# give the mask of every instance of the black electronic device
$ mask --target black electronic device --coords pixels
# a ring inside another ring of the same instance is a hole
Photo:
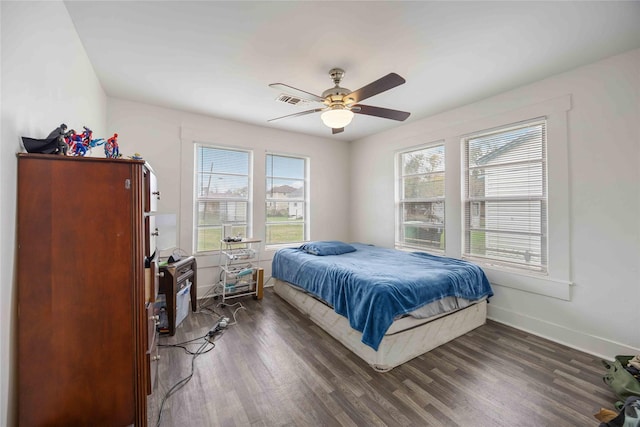
[[[179,254],[175,253],[173,253],[168,259],[168,263],[174,263],[181,260],[181,256]]]

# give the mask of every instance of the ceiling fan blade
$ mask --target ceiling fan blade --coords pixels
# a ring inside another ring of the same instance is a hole
[[[359,104],[352,108],[352,111],[357,114],[361,114],[373,116],[395,120],[399,121],[403,121],[407,119],[411,113],[402,111],[384,108]],[[358,111],[355,107],[359,107]]]
[[[310,114],[322,111],[325,109],[323,108],[316,108],[318,109],[308,110],[304,111],[284,116],[268,120],[268,122],[271,122],[282,119],[296,117]]]
[[[332,134],[336,134],[340,133],[344,131],[344,128],[332,128]]]
[[[274,83],[269,85],[271,87],[277,90],[283,91],[291,95],[295,95],[306,100],[318,102],[323,103],[325,99],[319,96],[293,87],[282,83]]]
[[[354,104],[378,94],[405,83],[405,79],[395,73],[391,73],[383,77],[357,90],[352,92],[344,97],[346,104],[353,102]]]

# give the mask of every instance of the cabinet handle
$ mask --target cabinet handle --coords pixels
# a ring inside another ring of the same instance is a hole
[[[165,273],[161,271],[161,273],[160,271],[157,275],[157,277],[164,277],[165,275]]]

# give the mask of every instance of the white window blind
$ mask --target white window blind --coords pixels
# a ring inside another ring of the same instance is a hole
[[[471,135],[463,139],[465,159],[465,215],[464,256],[483,260],[488,263],[547,273],[547,182],[546,147],[546,123],[543,118]]]
[[[251,230],[248,223],[249,213],[249,203],[251,191],[250,166],[250,152],[197,145],[196,152],[196,200],[195,207],[196,231],[195,235],[197,252],[202,252],[220,249],[220,240],[228,236],[223,236],[224,226],[230,227],[232,236],[240,235],[246,237]]]
[[[283,244],[307,241],[308,227],[308,218],[307,214],[308,198],[306,174],[307,166],[307,160],[303,158],[271,154],[266,154],[266,244]]]
[[[445,219],[445,154],[444,143],[432,146],[400,153],[398,157],[399,164],[397,169],[399,173],[397,227],[397,247],[404,247],[444,251],[445,247],[444,235]]]

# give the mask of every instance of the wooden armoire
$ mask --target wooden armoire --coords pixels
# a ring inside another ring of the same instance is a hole
[[[153,389],[157,356],[155,321],[153,314],[154,279],[145,278],[145,254],[153,251],[145,247],[146,236],[145,219],[155,179],[144,161],[36,154],[18,154],[17,246],[18,322],[18,417],[20,426],[145,426],[147,422],[147,396]]]

